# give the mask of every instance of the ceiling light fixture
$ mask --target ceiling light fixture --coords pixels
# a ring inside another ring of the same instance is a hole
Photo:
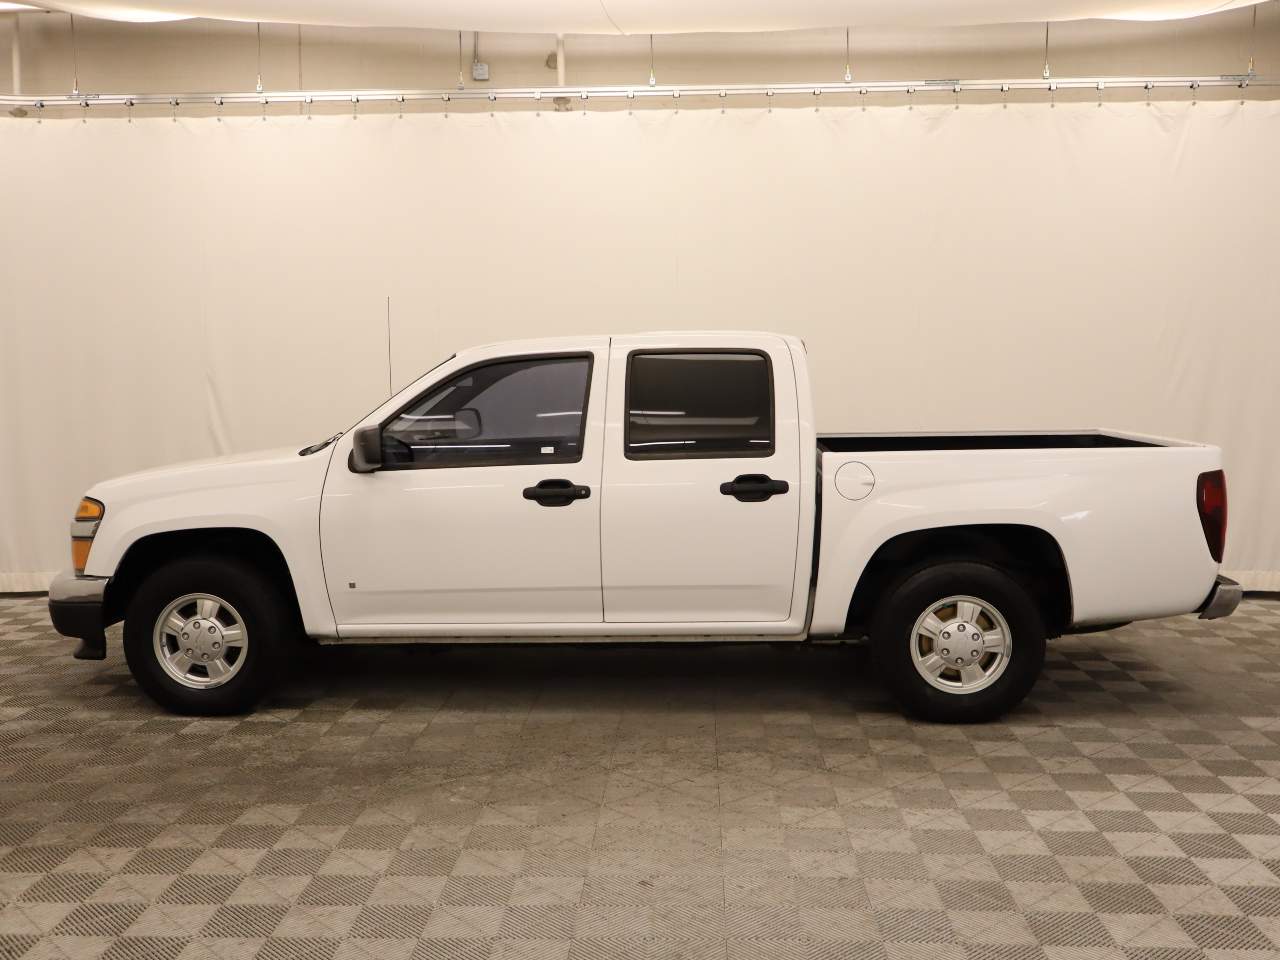
[[[897,4],[876,0],[847,0],[839,4],[823,0],[792,0],[788,3],[725,3],[715,0],[657,4],[632,1],[605,12],[597,2],[531,4],[525,0],[474,0],[470,4],[439,0],[362,0],[358,3],[306,3],[299,0],[20,0],[0,5],[45,8],[99,18],[139,22],[188,19],[194,16],[233,22],[301,23],[314,26],[403,28],[508,33],[642,36],[682,34],[694,32],[747,33],[798,30],[834,30],[854,23],[875,28],[913,27],[920,28],[972,26],[997,22],[1075,21],[1096,18],[1131,20],[1173,20],[1199,16],[1251,5],[1256,0],[1020,0],[923,0]]]
[[[51,4],[50,8],[93,18],[135,23],[163,23],[196,19],[195,15],[134,6],[92,2],[77,2],[79,3]],[[11,10],[45,10],[49,8],[18,3],[0,3],[0,11]]]

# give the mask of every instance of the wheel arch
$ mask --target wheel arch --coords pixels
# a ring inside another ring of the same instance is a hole
[[[1055,537],[1043,528],[1027,524],[966,524],[927,528],[898,534],[880,545],[865,566],[854,589],[845,619],[845,634],[857,636],[866,633],[878,600],[904,572],[930,562],[964,559],[989,563],[1013,573],[1027,584],[1045,614],[1045,625],[1049,636],[1058,636],[1072,624],[1073,608],[1070,578],[1063,551]]]
[[[138,588],[150,574],[172,560],[188,556],[211,556],[238,561],[252,567],[267,577],[281,592],[300,625],[301,617],[297,588],[283,552],[274,539],[263,531],[248,527],[228,526],[191,528],[157,532],[140,537],[126,549],[107,587],[104,599],[104,623],[109,624],[122,620]]]

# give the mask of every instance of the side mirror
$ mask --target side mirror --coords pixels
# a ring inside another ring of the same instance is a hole
[[[474,408],[467,407],[458,410],[454,416],[455,438],[459,440],[469,440],[480,436],[482,432],[482,423],[480,413]]]
[[[353,436],[353,445],[349,460],[349,468],[356,473],[373,473],[382,467],[382,449],[381,426],[371,425],[357,429]]]
[[[412,435],[417,439],[427,442],[443,441],[446,445],[451,441],[463,441],[473,439],[481,435],[482,425],[479,412],[473,408],[462,408],[452,413],[427,415],[417,418],[424,422]]]

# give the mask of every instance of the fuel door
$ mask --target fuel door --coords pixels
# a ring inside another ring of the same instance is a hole
[[[853,461],[843,464],[836,473],[835,486],[840,495],[851,501],[857,501],[865,498],[874,490],[875,476],[871,469],[864,463],[857,461]]]

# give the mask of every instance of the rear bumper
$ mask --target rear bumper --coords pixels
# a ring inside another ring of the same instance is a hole
[[[55,578],[49,589],[48,609],[53,626],[60,635],[81,639],[81,645],[72,655],[78,659],[105,660],[105,626],[104,601],[108,578],[78,577],[71,571],[64,571]]]
[[[1235,611],[1242,598],[1243,591],[1239,583],[1222,575],[1218,575],[1214,586],[1205,602],[1198,610],[1201,619],[1215,619],[1228,616]]]

